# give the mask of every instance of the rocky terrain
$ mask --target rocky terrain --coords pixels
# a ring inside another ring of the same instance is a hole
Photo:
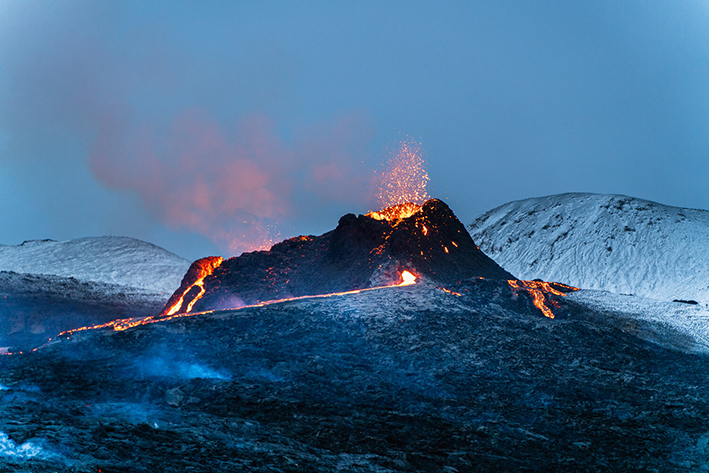
[[[377,472],[430,471],[701,471],[709,459],[709,365],[705,355],[694,353],[686,335],[609,311],[592,310],[565,297],[546,294],[560,305],[553,320],[542,315],[525,291],[514,291],[506,281],[473,279],[444,287],[423,283],[344,296],[308,300],[180,318],[118,332],[103,330],[82,332],[25,355],[0,357],[0,452],[5,451],[0,462],[7,471],[144,472],[165,471],[364,471]]]
[[[49,275],[20,274],[0,270],[0,351],[14,347],[36,347],[63,331],[89,325],[99,324],[121,318],[150,316],[159,312],[166,300],[166,295],[135,287],[80,280],[75,278]]]
[[[408,218],[393,220],[347,214],[333,231],[319,237],[301,237],[284,241],[269,250],[230,259],[206,258],[194,263],[174,295],[216,310],[210,313],[176,312],[168,318],[155,317],[166,294],[62,276],[0,272],[1,315],[13,323],[1,335],[14,346],[21,341],[33,349],[3,349],[0,359],[0,472],[168,472],[181,471],[325,472],[614,471],[705,471],[709,469],[709,338],[702,305],[667,301],[648,306],[645,299],[534,281],[519,281],[482,253],[446,205],[433,199]],[[68,333],[45,343],[47,334],[69,324],[148,315],[153,316],[127,324]],[[242,302],[368,288],[372,290],[225,310],[218,307],[239,297]],[[404,269],[419,275],[415,285],[393,286]]]

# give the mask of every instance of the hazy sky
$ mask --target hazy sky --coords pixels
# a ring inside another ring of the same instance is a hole
[[[142,238],[190,259],[213,254],[231,255],[267,231],[275,238],[328,232],[345,212],[364,213],[375,208],[373,177],[399,139],[409,136],[419,141],[426,153],[430,195],[445,199],[464,223],[506,201],[564,192],[620,193],[678,206],[709,209],[709,0],[612,1],[314,2],[172,2],[0,1],[0,244],[17,244],[28,239],[63,239],[112,234]]]

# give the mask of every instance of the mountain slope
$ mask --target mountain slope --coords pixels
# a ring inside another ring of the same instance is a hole
[[[49,240],[40,240],[28,241],[16,246],[0,245],[0,271],[12,271],[18,273],[54,275],[91,281],[135,287],[151,291],[172,293],[179,286],[182,277],[189,267],[190,262],[178,256],[152,244],[128,237],[91,237],[60,242]]]
[[[562,282],[583,288],[604,290],[665,300],[686,299],[709,303],[709,211],[673,207],[626,196],[575,193],[556,195],[511,202],[489,211],[472,222],[468,228],[473,238],[484,252],[509,271],[523,279],[537,278]]]
[[[196,261],[164,309],[164,315],[186,312],[230,308],[262,301],[318,294],[349,291],[397,283],[405,270],[439,284],[480,277],[488,279],[515,279],[512,275],[479,250],[463,225],[445,203],[437,199],[430,199],[422,205],[407,204],[410,214],[399,215],[400,206],[394,206],[379,212],[356,216],[352,213],[343,216],[334,230],[319,236],[304,236],[292,238],[276,244],[268,251],[259,251],[224,260],[210,257]]]

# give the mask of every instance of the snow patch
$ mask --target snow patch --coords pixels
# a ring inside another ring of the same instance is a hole
[[[686,340],[677,340],[676,348],[699,353],[709,353],[709,304],[699,304],[695,305],[682,303],[661,301],[629,295],[611,293],[606,291],[586,290],[580,290],[566,295],[567,299],[592,308],[597,311],[604,311],[623,315],[629,318],[650,322],[660,333],[667,332],[680,333],[692,339],[688,344]]]

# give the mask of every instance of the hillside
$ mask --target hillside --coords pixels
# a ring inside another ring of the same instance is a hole
[[[484,252],[503,267],[521,279],[539,279],[557,281],[587,289],[598,289],[664,300],[683,299],[709,303],[709,211],[673,207],[626,196],[573,193],[526,199],[507,203],[484,214],[467,226],[471,236]]]
[[[81,280],[134,287],[153,292],[172,293],[180,284],[182,277],[189,267],[190,262],[159,247],[143,241],[127,237],[111,237],[83,238],[60,242],[49,240],[38,240],[28,241],[16,246],[0,245],[0,271],[11,271],[17,273],[51,275],[75,278]]]
[[[554,297],[556,319],[544,317],[527,292],[517,292],[504,280],[475,279],[443,288],[424,282],[410,286],[196,315],[115,331],[109,329],[81,331],[61,338],[31,353],[0,357],[0,457],[0,470],[27,473],[65,471],[159,472],[163,471],[334,472],[402,473],[406,472],[543,471],[565,472],[702,471],[709,459],[706,419],[709,415],[709,365],[705,355],[672,349],[685,339],[655,323],[646,323],[611,312],[597,312],[564,296]]]

